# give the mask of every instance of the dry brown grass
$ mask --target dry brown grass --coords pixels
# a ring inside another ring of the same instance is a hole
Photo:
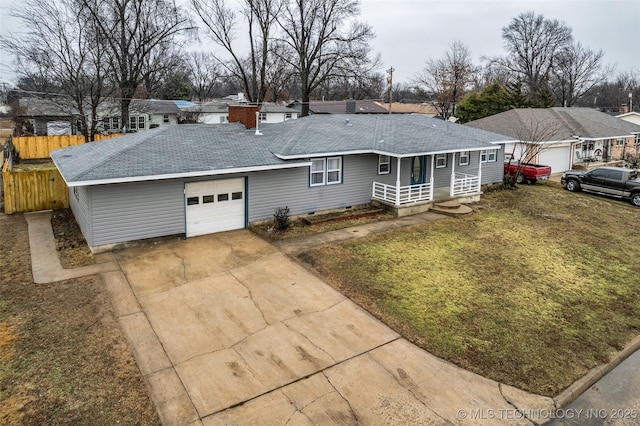
[[[313,250],[301,255],[342,292],[386,322],[410,340],[436,355],[490,378],[533,392],[545,395],[556,395],[596,365],[605,362],[640,331],[640,245],[635,230],[640,222],[640,210],[625,202],[565,191],[556,183],[520,187],[517,191],[498,191],[486,194],[473,215],[439,221]]]

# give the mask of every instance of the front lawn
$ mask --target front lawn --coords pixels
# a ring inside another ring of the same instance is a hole
[[[475,213],[464,217],[447,219],[316,249],[301,255],[343,293],[394,328],[406,338],[434,354],[484,376],[532,392],[549,396],[556,395],[595,366],[606,361],[640,331],[640,317],[640,210],[624,202],[589,195],[569,193],[556,184],[548,183],[522,187],[515,191],[499,191],[485,194]]]

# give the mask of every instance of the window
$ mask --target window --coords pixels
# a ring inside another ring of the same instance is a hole
[[[310,186],[315,186],[337,184],[342,183],[342,157],[331,157],[327,158],[311,159],[310,182]]]
[[[104,130],[108,131],[111,130],[120,130],[119,119],[119,117],[105,117],[103,120],[103,124]]]
[[[324,185],[324,179],[325,159],[313,159],[312,162],[311,169],[310,186]]]
[[[380,175],[385,174],[389,174],[391,170],[390,167],[390,156],[386,155],[379,155],[378,170],[378,174]]]
[[[435,167],[438,168],[445,168],[447,165],[447,154],[436,154],[435,161]]]
[[[340,157],[327,158],[327,184],[334,184],[341,183],[342,158]]]
[[[243,193],[241,192],[233,192],[232,195],[232,200],[242,200],[243,196]]]
[[[203,204],[212,203],[214,202],[214,196],[212,195],[206,195],[202,197],[202,202]]]
[[[616,141],[616,145],[619,146],[625,145],[625,139],[623,138],[618,138]]]
[[[188,197],[187,200],[187,205],[189,206],[194,205],[198,205],[199,203],[199,197],[195,196],[197,197]]]
[[[497,151],[496,149],[493,149],[489,150],[482,150],[480,155],[481,157],[481,163],[492,162],[496,162],[497,160]]]
[[[292,119],[292,113],[288,112],[286,113],[285,114],[285,121],[288,120]]]
[[[146,128],[145,123],[145,117],[143,116],[139,116],[138,119],[138,129],[142,129],[141,130]]]
[[[164,114],[163,118],[163,122],[165,123],[169,123],[169,116],[168,114]]]
[[[224,201],[228,201],[229,199],[229,194],[227,193],[221,193],[223,194],[218,194],[217,199],[218,197],[218,202]]]
[[[260,112],[259,115],[259,121],[261,121],[262,122],[267,120],[267,113],[265,112]]]
[[[136,130],[137,128],[137,117],[132,117],[134,116],[130,117],[130,130]]]
[[[460,152],[459,161],[459,165],[461,166],[465,165],[469,165],[470,158],[470,154],[469,151],[462,151],[464,152]]]

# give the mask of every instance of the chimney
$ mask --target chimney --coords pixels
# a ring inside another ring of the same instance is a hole
[[[228,109],[229,115],[229,122],[241,122],[246,128],[251,129],[256,127],[256,116],[259,111],[259,106],[255,105],[229,105]]]
[[[356,111],[356,101],[352,99],[346,101],[346,113],[355,113]]]

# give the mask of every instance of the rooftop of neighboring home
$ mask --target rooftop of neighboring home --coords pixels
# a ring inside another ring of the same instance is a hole
[[[391,105],[391,112],[394,113],[410,114],[413,113],[418,114],[437,115],[438,111],[431,105],[427,103],[423,102],[419,103],[397,102],[393,102]],[[386,110],[388,113],[389,109],[389,103],[387,103],[376,101],[375,103]]]
[[[591,108],[579,108],[553,107],[551,108],[518,108],[466,123],[467,126],[503,134],[524,141],[535,142],[550,141],[604,139],[627,137],[640,131],[640,126],[620,119]]]
[[[58,97],[48,97],[31,96],[20,98],[18,102],[19,108],[16,115],[26,117],[51,117],[68,118],[79,114],[78,110],[68,98],[60,96]]]
[[[372,100],[347,100],[343,101],[309,101],[309,107],[311,114],[343,114],[347,113],[352,114],[388,114],[387,110]],[[301,104],[297,101],[290,104],[289,107],[295,108],[297,110],[301,110]]]
[[[494,144],[514,141],[505,136],[420,115],[321,115],[278,123],[260,125],[261,136],[237,123],[210,125],[203,124],[170,126],[55,151],[50,154],[67,183],[72,186],[230,173],[289,167],[307,166],[309,157],[370,153],[402,157],[464,151],[475,151],[494,148]]]

